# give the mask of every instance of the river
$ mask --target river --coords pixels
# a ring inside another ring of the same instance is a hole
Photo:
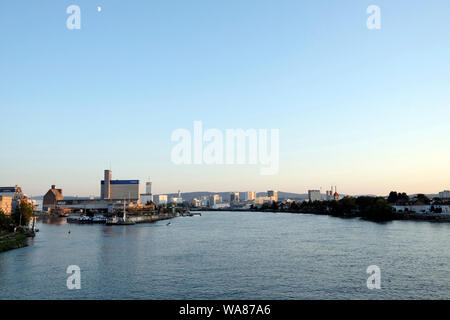
[[[305,214],[245,212],[203,212],[201,217],[181,217],[167,221],[129,226],[84,225],[67,224],[63,218],[38,222],[39,231],[28,247],[0,253],[0,299],[450,299],[450,224],[407,221],[382,223]],[[69,265],[78,265],[81,271],[81,290],[69,290],[65,284],[69,275],[65,272]],[[368,276],[366,270],[369,265],[377,265],[381,271],[381,289],[368,290],[366,283]]]

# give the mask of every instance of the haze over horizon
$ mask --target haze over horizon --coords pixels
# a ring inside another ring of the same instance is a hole
[[[296,193],[338,185],[338,193],[387,195],[391,191],[432,194],[450,188],[450,86],[449,1],[437,0],[423,2],[375,0],[367,1],[312,1],[305,3],[294,0],[272,1],[264,0],[194,1],[90,1],[86,0],[33,2],[20,0],[0,3],[0,32],[2,40],[0,55],[0,148],[0,186],[20,185],[27,195],[42,195],[54,184],[68,195],[99,195],[103,170],[111,166],[113,179],[139,179],[143,190],[149,177],[155,194],[207,190],[218,192],[272,189]],[[176,165],[171,161],[172,131],[182,128],[192,131],[195,120],[201,120],[205,128],[230,129],[280,129],[280,160],[278,175],[260,176],[259,165]],[[372,4],[381,6],[382,30],[368,30],[366,8]],[[66,9],[71,3],[81,7],[81,30],[68,30]]]

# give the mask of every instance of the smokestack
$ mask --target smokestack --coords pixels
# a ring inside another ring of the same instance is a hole
[[[108,201],[111,197],[111,183],[112,171],[110,170],[105,170],[104,173],[104,189],[103,199],[108,199]]]

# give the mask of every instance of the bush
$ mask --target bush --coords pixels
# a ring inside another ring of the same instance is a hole
[[[31,204],[25,201],[20,201],[19,205],[17,207],[14,212],[11,216],[14,222],[17,226],[24,226],[28,225],[31,220],[33,216],[33,208]]]
[[[14,225],[14,223],[11,217],[7,215],[4,214],[3,211],[0,210],[0,231],[12,231],[14,228],[13,223]]]

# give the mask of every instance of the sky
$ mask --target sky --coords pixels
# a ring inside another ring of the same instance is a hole
[[[436,193],[450,187],[450,2],[446,0],[415,1],[353,0],[227,0],[151,0],[147,1],[63,0],[26,1],[16,0],[0,2],[0,186],[20,185],[27,195],[43,195],[53,183],[63,189],[65,195],[99,195],[103,169],[112,168],[113,179],[140,179],[142,183],[151,179],[154,193],[201,191],[238,191],[275,189],[288,192],[306,193],[308,189],[327,189],[336,185],[342,194],[387,194],[392,190],[413,193]],[[202,121],[204,128],[229,129],[279,129],[279,172],[273,175],[261,175],[259,165],[176,165],[171,161],[172,133],[179,128],[193,131],[194,121]],[[366,25],[368,5],[378,5],[381,10],[381,30],[369,30]],[[68,30],[66,8],[77,4],[81,10],[81,30]]]

